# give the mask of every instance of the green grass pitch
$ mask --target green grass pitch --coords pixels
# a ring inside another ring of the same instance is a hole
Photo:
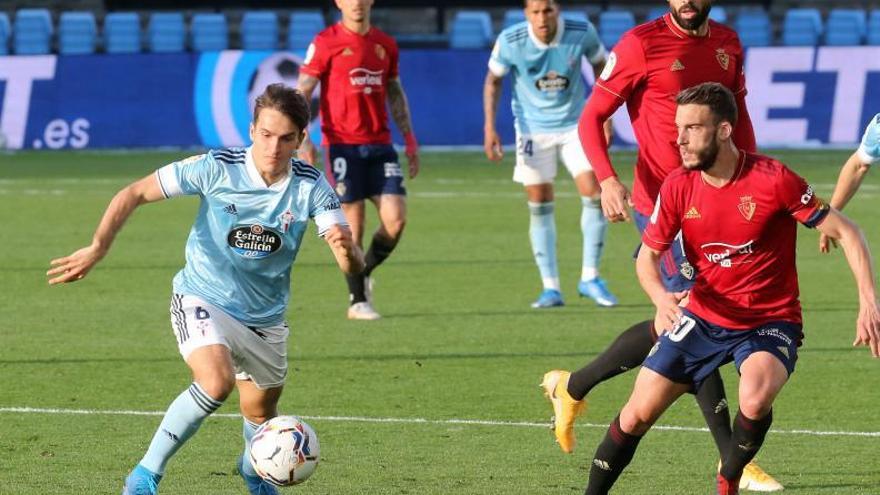
[[[623,328],[652,315],[651,305],[638,286],[631,257],[638,237],[632,224],[610,226],[602,270],[623,304],[606,310],[578,298],[575,289],[580,270],[579,202],[570,179],[557,180],[557,219],[565,308],[537,311],[528,307],[541,288],[528,245],[528,214],[521,188],[510,181],[512,157],[495,166],[476,153],[425,153],[422,174],[410,183],[409,222],[401,246],[377,272],[376,305],[385,318],[377,322],[350,322],[345,319],[346,289],[328,249],[311,228],[293,271],[289,381],[281,403],[281,412],[305,416],[319,433],[323,456],[316,474],[305,484],[284,493],[335,494],[575,494],[583,491],[592,454],[608,423],[629,395],[633,372],[599,386],[590,397],[592,406],[577,428],[579,445],[573,456],[560,453],[547,426],[551,412],[537,385],[543,372],[556,367],[577,368],[602,350]],[[178,354],[167,316],[172,277],[182,265],[184,243],[196,209],[196,199],[187,198],[146,206],[134,214],[106,258],[83,282],[49,288],[44,275],[50,261],[86,244],[111,196],[123,185],[186,153],[33,153],[0,155],[0,210],[2,214],[0,367],[0,494],[44,494],[119,493],[124,476],[141,457],[167,405],[191,380]],[[807,337],[795,373],[775,406],[775,421],[758,461],[794,495],[880,494],[879,363],[863,348],[851,348],[858,306],[854,284],[842,253],[818,254],[816,233],[801,228],[798,258]],[[712,494],[717,454],[692,398],[684,396],[659,422],[676,428],[649,432],[615,494]],[[163,494],[245,494],[233,467],[242,443],[235,394],[171,462],[161,487]],[[828,198],[847,151],[789,151],[776,153]],[[872,247],[880,246],[877,179],[870,176],[846,212],[860,223]],[[729,365],[724,370],[733,409],[736,402],[736,375]],[[616,153],[615,164],[629,177],[632,153]]]

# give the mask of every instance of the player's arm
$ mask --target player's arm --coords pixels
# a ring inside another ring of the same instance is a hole
[[[488,159],[494,161],[500,161],[503,157],[503,150],[501,144],[500,138],[497,132],[496,125],[497,109],[502,91],[503,77],[494,74],[490,68],[487,72],[484,84],[483,91],[484,129],[484,150]]]
[[[618,97],[602,89],[598,85],[593,89],[578,123],[578,131],[583,148],[600,184],[601,190],[601,201],[604,215],[611,222],[625,221],[629,220],[630,194],[627,188],[620,181],[611,163],[608,146],[606,125],[610,125],[611,115],[625,102]]]
[[[737,125],[734,129],[733,140],[736,146],[748,152],[753,153],[757,151],[756,143],[756,139],[753,126],[748,111],[745,97],[747,92],[743,91],[736,95],[736,100],[738,111]]]
[[[403,87],[399,77],[389,79],[386,94],[392,118],[404,138],[405,144],[405,153],[407,157],[409,166],[409,178],[415,178],[418,173],[419,169],[418,144],[412,127],[411,114],[407,98]]]
[[[607,61],[607,57],[603,56],[597,60],[590,63],[592,66],[595,80],[599,80],[601,74]],[[603,124],[603,129],[607,146],[610,146],[613,136],[612,118],[608,117]]]
[[[832,208],[827,214],[824,220],[816,228],[823,234],[838,241],[842,247],[848,263],[855,277],[859,295],[859,313],[857,321],[857,331],[853,346],[863,345],[869,346],[872,354],[876,358],[880,358],[880,307],[877,300],[874,281],[875,275],[870,251],[861,229],[853,222]]]
[[[849,158],[842,167],[830,202],[831,207],[841,211],[854,196],[873,163],[880,161],[880,114],[877,114],[866,129],[859,147]],[[836,241],[823,234],[820,237],[820,252],[829,253],[829,244],[837,247]]]
[[[346,225],[336,224],[328,228],[323,235],[335,258],[339,267],[345,274],[350,275],[361,273],[365,266],[363,252],[354,242],[350,228]]]
[[[662,252],[648,246],[643,243],[639,250],[636,262],[636,267],[638,279],[643,289],[650,298],[656,309],[654,324],[654,330],[658,335],[674,327],[683,315],[679,305],[680,295],[668,292],[663,284],[659,265]]]
[[[297,83],[297,88],[303,95],[307,101],[311,101],[315,89],[320,81],[318,78],[300,71]],[[310,138],[309,133],[305,132],[299,148],[298,157],[302,160],[311,164],[315,164],[316,158],[316,149]]]
[[[68,256],[55,259],[50,262],[52,267],[47,273],[50,285],[77,281],[85,277],[88,273],[108,252],[116,236],[126,221],[138,206],[144,204],[161,200],[165,198],[155,172],[129,185],[118,192],[110,202],[94,234],[90,245],[80,249]]]

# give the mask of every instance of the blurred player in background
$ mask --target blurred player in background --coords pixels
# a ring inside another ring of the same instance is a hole
[[[745,104],[746,87],[743,69],[743,51],[736,31],[709,19],[712,2],[708,0],[669,0],[670,13],[636,27],[622,36],[598,79],[579,123],[581,142],[600,182],[603,211],[612,223],[629,219],[629,207],[634,206],[635,223],[641,233],[645,228],[663,179],[672,171],[680,167],[681,161],[676,143],[675,96],[683,89],[704,82],[718,82],[734,92],[739,116],[732,139],[738,147],[748,152],[755,152],[755,136]],[[573,373],[557,370],[546,373],[542,384],[554,407],[556,436],[562,450],[570,452],[574,447],[573,424],[575,419],[587,406],[584,399],[591,389],[603,381],[639,366],[655,343],[656,334],[651,321],[647,320],[628,328],[597,358]],[[627,188],[618,180],[608,153],[603,123],[625,102],[639,146],[635,169],[632,202]],[[710,375],[697,393],[697,400],[723,461],[731,439],[731,421],[721,375],[717,372]],[[667,289],[683,298],[698,273],[684,255],[680,243],[674,243],[663,255],[661,267]],[[774,492],[784,487],[754,464],[750,464],[741,480],[745,489]]]
[[[717,495],[737,495],[742,471],[761,447],[773,420],[772,404],[794,370],[803,336],[795,255],[798,222],[840,241],[857,284],[859,307],[854,345],[867,345],[875,358],[880,357],[880,306],[877,301],[871,255],[860,229],[836,210],[823,203],[804,180],[781,163],[771,158],[739,150],[732,139],[737,119],[737,108],[732,92],[719,83],[704,83],[679,93],[675,121],[683,167],[669,174],[662,186],[636,262],[639,281],[656,308],[654,326],[662,334],[640,370],[629,401],[613,421],[592,462],[586,495],[606,495],[632,458],[642,437],[677,398],[696,387],[719,366],[733,361],[739,374],[739,411],[734,422],[732,438],[717,478]],[[686,307],[664,286],[659,259],[680,233],[686,253],[700,271]]]
[[[606,61],[606,51],[591,23],[561,19],[559,5],[555,0],[525,0],[524,7],[527,22],[514,25],[501,32],[492,52],[484,86],[484,150],[490,160],[497,161],[502,158],[501,142],[495,126],[497,106],[501,95],[503,78],[510,73],[513,80],[512,106],[515,119],[517,149],[514,180],[524,185],[530,213],[530,238],[533,254],[543,282],[543,290],[531,307],[544,308],[563,305],[556,253],[556,233],[553,184],[559,154],[574,181],[582,202],[581,227],[583,235],[582,273],[577,292],[591,298],[600,306],[615,306],[618,302],[599,275],[599,263],[604,244],[607,224],[601,210],[598,184],[589,162],[584,155],[577,133],[577,121],[586,100],[581,64],[585,56],[598,76]],[[610,141],[610,120],[605,122],[605,132]]]
[[[377,208],[380,224],[373,237],[365,258],[366,268],[362,274],[347,275],[350,299],[348,319],[373,320],[380,318],[371,301],[372,272],[390,255],[400,240],[406,221],[406,192],[397,154],[392,145],[386,110],[386,99],[394,120],[405,141],[409,178],[415,178],[419,169],[418,145],[412,127],[408,103],[398,73],[398,50],[395,40],[370,24],[371,0],[335,0],[343,20],[318,34],[308,49],[297,87],[310,99],[317,84],[321,83],[320,110],[326,172],[342,202],[342,207],[358,246],[362,246],[365,217],[365,200],[369,199]],[[315,149],[307,135],[303,142],[300,157],[311,163],[315,163]]]
[[[137,206],[183,195],[201,195],[201,205],[187,242],[185,267],[174,277],[171,305],[171,321],[180,352],[192,372],[194,382],[171,403],[145,455],[126,479],[123,495],[155,495],[168,461],[237,386],[246,447],[237,467],[252,495],[272,495],[278,492],[256,474],[247,456],[249,442],[259,425],[277,415],[277,406],[287,373],[287,343],[289,330],[284,318],[289,299],[291,270],[310,218],[314,221],[344,273],[360,273],[364,264],[361,250],[355,245],[340,208],[338,198],[322,174],[307,164],[292,158],[307,130],[310,119],[307,100],[296,89],[271,84],[257,100],[250,132],[252,147],[214,150],[166,166],[122,189],[111,201],[95,233],[92,244],[52,263],[50,284],[80,281],[108,252],[115,237]]]
[[[880,161],[880,114],[876,114],[869,123],[865,130],[859,147],[849,158],[843,166],[840,172],[837,183],[829,204],[837,210],[842,210],[858,190],[871,165]],[[822,234],[819,243],[821,252],[825,253],[829,252],[829,245],[837,247],[836,241]]]

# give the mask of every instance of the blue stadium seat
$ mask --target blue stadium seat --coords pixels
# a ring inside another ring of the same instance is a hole
[[[763,9],[754,9],[742,10],[737,17],[734,26],[744,47],[757,46],[769,46],[772,42],[771,25],[769,17]]]
[[[659,18],[666,14],[669,10],[669,6],[655,6],[650,9],[645,19],[646,22]]]
[[[11,32],[11,28],[10,24],[9,19],[6,13],[0,11],[0,55],[7,55],[9,52],[9,41]]]
[[[724,7],[719,5],[714,5],[711,10],[709,14],[709,18],[719,23],[726,24],[728,19],[727,13]]]
[[[491,19],[489,13],[485,11],[458,11],[455,16],[452,25],[450,35],[450,47],[454,49],[479,49],[487,47],[492,42],[493,34],[491,24]]]
[[[817,45],[822,34],[823,29],[821,16],[818,10],[814,8],[796,8],[787,10],[783,23],[782,44],[786,46],[813,46]]]
[[[91,54],[95,52],[96,41],[97,37],[97,24],[94,16],[92,12],[63,12],[59,18],[58,32],[59,52],[62,54]]]
[[[229,45],[229,35],[227,21],[225,15],[220,13],[198,13],[193,15],[191,25],[191,46],[193,50],[201,52],[210,51],[219,51],[226,50]]]
[[[53,30],[51,15],[48,9],[38,8],[40,9],[21,9],[16,12],[13,33],[14,50],[16,54],[27,55],[37,55],[50,53]]]
[[[870,12],[868,20],[867,33],[867,44],[872,45],[880,45],[880,9],[875,9]]]
[[[147,44],[150,51],[160,53],[176,53],[185,51],[186,31],[183,14],[179,12],[166,12],[162,13],[154,13],[150,15],[147,30]]]
[[[133,12],[116,12],[106,15],[104,22],[104,31],[105,49],[107,53],[137,53],[141,51],[141,40],[140,21],[138,15]]]
[[[520,8],[521,9],[510,9],[506,10],[503,19],[503,28],[505,29],[517,23],[526,21],[524,10]]]
[[[635,26],[635,19],[632,13],[628,11],[614,10],[602,11],[599,17],[599,24],[598,28],[599,36],[603,44],[609,49],[615,45],[623,33]]]
[[[311,43],[315,36],[326,27],[324,18],[321,12],[316,10],[293,11],[290,15],[290,19],[287,40],[287,46],[290,51],[305,51]]]
[[[825,44],[833,46],[854,46],[861,45],[865,39],[867,22],[865,10],[860,9],[832,9],[828,18],[825,29]]]
[[[241,32],[242,48],[245,50],[268,50],[273,51],[278,49],[279,39],[279,35],[278,18],[276,13],[267,11],[248,11],[243,15],[240,28]]]

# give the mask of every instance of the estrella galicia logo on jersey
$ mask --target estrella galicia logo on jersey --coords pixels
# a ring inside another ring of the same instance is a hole
[[[278,251],[281,247],[283,242],[281,236],[276,232],[258,224],[237,227],[230,231],[227,238],[228,244],[233,250],[237,254],[243,257],[253,259],[260,259],[265,258]]]
[[[560,92],[566,90],[570,84],[569,78],[554,71],[550,71],[543,77],[535,81],[536,88],[544,92]]]

